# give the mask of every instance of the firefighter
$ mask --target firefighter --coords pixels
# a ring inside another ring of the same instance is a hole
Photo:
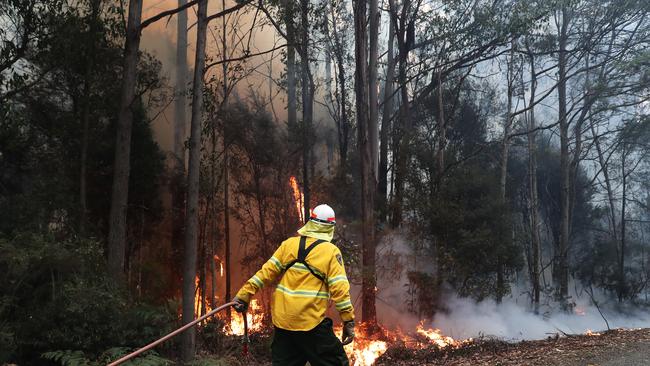
[[[330,206],[323,204],[311,210],[310,218],[304,226],[297,231],[299,235],[285,240],[259,271],[246,282],[233,299],[236,311],[245,312],[250,300],[258,290],[280,278],[273,295],[272,308],[272,319],[275,329],[272,344],[272,365],[277,366],[304,366],[307,361],[313,366],[346,366],[350,364],[342,346],[352,342],[354,335],[354,314],[349,292],[350,286],[346,275],[341,252],[332,242],[335,226],[335,212]],[[343,322],[342,342],[334,334],[331,319],[324,316],[331,299]]]

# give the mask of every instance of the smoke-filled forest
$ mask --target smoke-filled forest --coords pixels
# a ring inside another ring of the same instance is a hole
[[[409,365],[462,364],[465,353],[494,357],[482,364],[533,365],[532,360],[504,364],[497,356],[520,341],[556,337],[573,344],[599,336],[619,343],[634,336],[623,329],[650,327],[650,1],[640,0],[4,0],[0,2],[0,272],[0,365],[105,365],[240,297],[240,288],[277,255],[281,244],[315,216],[314,206],[327,203],[336,213],[334,240],[354,308],[353,343],[343,347],[351,365]],[[133,365],[276,365],[272,312],[283,286],[271,284],[258,292],[244,315],[227,308],[128,362]],[[336,337],[350,330],[339,318],[340,304],[328,301]]]

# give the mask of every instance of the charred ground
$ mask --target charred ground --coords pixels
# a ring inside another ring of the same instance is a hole
[[[616,366],[621,365],[650,365],[650,353],[646,352],[650,344],[650,329],[636,329],[630,330],[618,329],[590,335],[584,335],[552,336],[545,340],[527,341],[512,343],[501,340],[484,338],[459,348],[441,350],[433,348],[416,350],[402,346],[393,346],[378,360],[377,365],[454,365],[458,366],[475,365],[559,365],[567,366],[580,365]]]

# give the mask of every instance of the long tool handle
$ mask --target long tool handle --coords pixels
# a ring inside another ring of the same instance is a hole
[[[215,314],[218,312],[236,304],[235,302],[229,302],[215,309],[170,333],[163,337],[121,358],[107,365],[110,366],[115,366],[119,365],[128,360],[144,352],[153,348],[163,342],[179,334],[198,323]]]
[[[242,352],[244,357],[248,357],[249,348],[248,350],[249,345],[248,328],[248,321],[246,312],[244,312],[243,314],[242,312],[244,326],[244,330],[243,343]]]

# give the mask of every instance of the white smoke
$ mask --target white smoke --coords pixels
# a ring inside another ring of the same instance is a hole
[[[612,310],[601,309],[603,317],[599,312],[597,307],[589,304],[587,299],[583,304],[577,303],[574,313],[566,313],[558,309],[553,312],[542,315],[537,315],[528,310],[528,303],[511,299],[505,299],[500,305],[492,300],[477,302],[469,299],[452,296],[445,301],[449,311],[445,313],[438,313],[430,326],[442,329],[442,333],[459,339],[474,338],[482,336],[492,336],[506,340],[526,340],[541,339],[558,334],[583,334],[589,330],[593,331],[606,330],[607,326],[603,316],[608,320],[610,328],[641,328],[650,326],[650,314],[646,311],[637,311],[630,314],[625,314]]]
[[[600,294],[596,294],[601,312],[584,292],[579,295],[574,293],[571,298],[575,303],[574,311],[569,313],[561,310],[559,305],[550,303],[542,306],[536,315],[531,309],[529,296],[525,295],[506,297],[499,305],[493,300],[476,301],[468,298],[462,298],[449,291],[442,299],[442,305],[447,309],[437,313],[432,321],[423,325],[440,329],[442,334],[458,339],[475,338],[485,336],[511,341],[543,339],[551,336],[569,334],[583,334],[589,331],[597,332],[607,329],[606,319],[611,329],[622,328],[641,328],[650,327],[650,314],[647,310],[622,308],[610,297]],[[410,270],[422,271],[431,273],[434,260],[425,256],[426,251],[420,251],[414,256],[414,244],[398,232],[383,237],[378,249],[377,265],[378,273],[377,310],[380,322],[389,328],[398,327],[406,331],[413,330],[421,320],[406,311],[408,280],[406,273]],[[525,292],[513,289],[514,294]]]

